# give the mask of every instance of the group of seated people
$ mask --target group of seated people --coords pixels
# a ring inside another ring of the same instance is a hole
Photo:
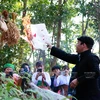
[[[66,66],[63,66],[62,71],[60,67],[61,66],[54,66],[52,69],[52,70],[54,74],[51,78],[51,89],[55,92],[59,93],[65,96],[67,96],[68,89],[70,77],[69,69],[68,66],[64,65]]]
[[[27,86],[28,82],[27,84],[27,78],[29,78],[31,82],[32,82],[39,87],[45,89],[50,89],[50,90],[65,96],[67,96],[69,81],[70,79],[69,70],[68,66],[63,66],[62,71],[60,67],[61,66],[56,66],[52,67],[52,71],[53,75],[51,77],[49,73],[44,71],[44,65],[42,61],[38,61],[37,63],[36,61],[36,67],[35,72],[32,73],[31,70],[30,66],[26,63],[24,63],[22,64],[18,74],[16,74],[14,73],[15,67],[13,64],[8,63],[4,65],[4,71],[7,78],[9,77],[13,79],[15,84],[18,86],[21,86],[22,89],[25,93],[25,89],[28,88],[24,86]],[[21,77],[24,75],[24,78]]]

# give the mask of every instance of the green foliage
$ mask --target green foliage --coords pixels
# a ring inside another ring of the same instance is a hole
[[[26,93],[23,92],[20,87],[19,87],[15,85],[13,80],[9,78],[5,78],[5,74],[4,73],[0,73],[0,100],[43,100],[43,97],[47,98],[51,100],[55,100],[54,99],[50,91],[48,92],[44,89],[43,89],[40,91],[41,90],[35,87],[33,88],[35,89],[30,88],[26,90]],[[62,99],[61,98],[65,98],[61,100],[69,100],[67,98],[67,97],[62,97],[62,95],[60,99],[60,100]],[[37,94],[37,98],[34,97],[34,94]],[[70,98],[72,97],[68,97],[69,98]]]
[[[34,94],[29,95],[23,92],[20,87],[16,87],[18,86],[14,85],[14,81],[12,79],[6,78],[5,79],[5,74],[4,73],[0,73],[0,100],[43,100],[41,98],[37,99],[32,95]],[[31,90],[33,94],[35,92]]]
[[[2,12],[2,10],[9,10],[7,11],[12,12],[20,10],[21,6],[21,2],[18,1],[20,0],[1,0],[0,5],[1,9],[0,7],[0,12]]]
[[[19,66],[20,67],[22,63],[27,62],[31,63],[27,60],[27,56],[30,54],[31,50],[30,52],[31,49],[27,43],[23,41],[21,44],[21,39],[19,44],[18,42],[18,44],[11,47],[9,47],[6,45],[2,48],[0,50],[0,56],[1,54],[0,59],[1,63],[0,61],[0,67],[1,65],[0,69],[2,72],[2,68],[5,63],[11,63],[15,65],[17,70]]]

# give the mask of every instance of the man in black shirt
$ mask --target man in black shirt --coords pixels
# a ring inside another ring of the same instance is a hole
[[[100,60],[95,54],[91,53],[91,50],[94,44],[94,40],[90,37],[86,36],[82,36],[77,39],[78,41],[76,45],[76,52],[79,54],[69,54],[53,46],[49,45],[49,48],[51,48],[51,52],[50,54],[65,61],[70,63],[75,64],[75,73],[76,73],[73,79],[74,80],[71,80],[70,84],[70,88],[75,89],[76,91],[75,97],[79,100],[100,100],[100,92],[98,86],[98,82],[97,78],[99,77],[99,66]]]

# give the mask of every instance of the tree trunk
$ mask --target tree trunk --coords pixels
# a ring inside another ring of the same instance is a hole
[[[22,17],[24,17],[26,14],[27,2],[27,0],[24,0],[23,3],[23,13]],[[19,32],[23,34],[23,26],[21,26],[21,32]],[[22,48],[20,55],[20,57],[23,53],[23,50]],[[20,44],[21,45],[23,45],[22,41]],[[20,66],[20,61],[19,64]]]
[[[57,46],[59,49],[60,45],[61,33],[61,26],[62,18],[61,20],[62,12],[62,0],[58,0],[59,4],[59,13],[58,17],[59,15],[58,26],[57,39]],[[54,57],[51,63],[51,69],[55,64],[56,66],[57,60],[57,59],[58,58]]]
[[[39,59],[37,60],[42,60],[45,65],[45,50],[39,50]]]
[[[99,34],[98,38],[99,46],[99,59],[100,57],[100,23],[99,26]]]
[[[24,0],[23,5],[24,3],[23,8],[23,13],[22,17],[24,17],[26,14],[27,8],[26,10],[27,6],[27,0]]]
[[[99,59],[100,57],[100,23],[98,26],[99,33],[98,34],[98,39],[99,49],[98,53],[99,51]]]
[[[86,35],[84,33],[84,16],[82,14],[82,35]]]
[[[99,33],[98,33],[98,42],[99,42],[99,58],[100,58],[100,0],[97,0],[96,2],[94,2],[95,3],[95,9],[96,9],[96,19],[97,19],[97,21],[99,21],[97,22],[98,23],[98,31]],[[99,23],[98,22],[99,22]]]

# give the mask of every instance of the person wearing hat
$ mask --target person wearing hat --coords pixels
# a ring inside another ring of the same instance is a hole
[[[38,61],[37,63],[36,61],[36,71],[37,72],[33,73],[32,78],[32,82],[37,85],[37,86],[41,88],[48,89],[50,87],[51,83],[51,81],[50,76],[48,72],[44,72],[44,65],[42,61]]]
[[[4,73],[6,74],[6,78],[12,78],[14,80],[14,84],[16,84],[18,86],[22,85],[21,84],[21,78],[18,74],[14,73],[15,67],[14,65],[10,63],[6,63],[4,66]]]
[[[13,64],[7,63],[4,65],[4,71],[6,75],[6,77],[10,77],[13,76],[13,72],[15,68],[15,66]]]
[[[49,43],[48,46],[48,47],[52,49],[51,50],[50,54],[65,61],[70,63],[75,64],[75,74],[69,85],[70,85],[70,88],[75,89],[76,92],[75,97],[79,100],[100,100],[100,93],[98,85],[99,70],[99,66],[100,60],[96,55],[91,52],[91,50],[94,44],[94,40],[91,37],[87,36],[82,36],[78,38],[77,39],[76,50],[77,54],[71,54],[67,53],[64,51],[60,49],[50,45]]]

